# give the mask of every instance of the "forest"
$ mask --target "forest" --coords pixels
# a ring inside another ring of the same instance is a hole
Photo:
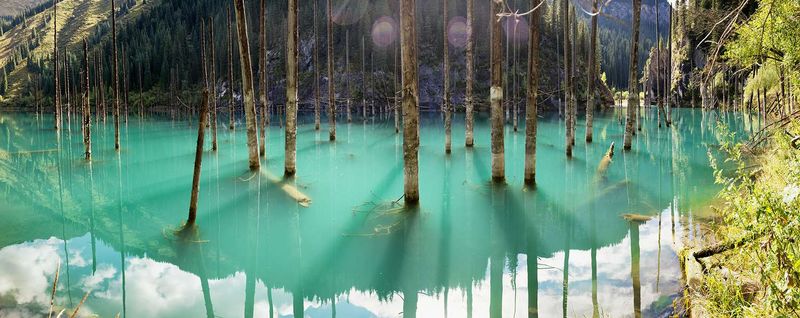
[[[800,127],[797,100],[800,83],[800,4],[795,0],[192,0],[10,0],[0,5],[0,216],[0,317],[619,317],[797,317],[800,304],[800,252],[795,240],[800,233]]]

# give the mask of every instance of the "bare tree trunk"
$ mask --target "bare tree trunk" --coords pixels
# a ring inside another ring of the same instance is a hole
[[[127,125],[128,120],[129,108],[128,96],[129,94],[129,87],[128,82],[129,84],[128,62],[126,48],[123,44],[122,51],[122,73],[123,89],[122,96],[124,104],[124,121]]]
[[[193,178],[190,201],[189,213],[188,218],[184,227],[187,228],[191,228],[196,223],[197,208],[197,204],[199,192],[199,187],[201,170],[204,139],[204,130],[206,118],[206,114],[208,105],[208,90],[204,88],[203,95],[203,101],[201,106],[202,108],[200,112],[200,119],[198,125],[198,133],[193,174]]]
[[[318,0],[313,0],[313,20],[314,28],[313,26],[314,38],[314,54],[313,58],[314,60],[314,70],[315,74],[314,79],[314,106],[315,130],[320,131],[320,84],[319,77],[320,79],[319,64],[319,57],[318,24],[317,20],[318,12]]]
[[[398,68],[399,64],[399,53],[398,55],[399,48],[399,44],[394,50],[394,72],[393,76],[394,84],[394,95],[393,93],[394,101],[394,116],[395,134],[399,133],[400,125],[399,121],[400,117],[399,113],[400,111],[400,97],[398,94],[399,89],[398,84],[398,77],[399,73]],[[364,107],[365,117],[366,119],[366,107]]]
[[[473,23],[473,0],[467,0],[467,16],[466,31],[467,35],[466,58],[466,84],[465,101],[466,105],[465,124],[465,147],[472,147],[474,143],[473,130],[474,120],[473,113],[474,109],[473,100],[474,61],[474,45],[472,25]]]
[[[118,64],[117,47],[116,38],[115,7],[114,0],[111,0],[112,35],[112,44],[113,84],[114,114],[115,136],[115,148],[118,152],[120,148],[120,133],[119,129],[120,123],[119,87]]]
[[[261,0],[260,3],[259,26],[259,101],[261,105],[261,114],[260,135],[259,139],[260,143],[259,148],[259,152],[260,156],[265,157],[266,153],[266,119],[269,115],[268,110],[268,99],[267,94],[268,90],[267,77],[267,60],[266,21],[266,0]],[[316,52],[316,45],[315,47],[315,54]]]
[[[287,41],[287,78],[286,91],[287,101],[286,105],[285,160],[285,176],[293,176],[296,172],[296,124],[298,93],[298,66],[297,62],[298,56],[298,7],[297,0],[288,0]]]
[[[83,39],[84,59],[84,86],[83,109],[82,108],[83,116],[83,132],[85,151],[85,160],[91,160],[91,120],[90,97],[90,87],[89,68],[88,45],[86,39]]]
[[[217,112],[216,73],[215,47],[214,26],[213,18],[209,17],[208,21],[209,27],[210,49],[209,47],[210,55],[210,91],[209,108],[212,132],[212,151],[217,151],[218,147],[217,138]]]
[[[100,90],[102,83],[102,75],[100,71],[100,64],[99,59],[100,61],[99,53],[95,51],[95,56],[94,60],[95,64],[95,105],[96,121],[99,122],[101,114]]]
[[[233,0],[236,15],[239,47],[242,84],[244,99],[244,108],[246,123],[246,129],[249,160],[249,167],[251,171],[259,170],[260,166],[258,151],[258,143],[257,120],[255,105],[254,87],[251,63],[251,59],[247,29],[246,14],[243,0]]]
[[[68,53],[65,48],[64,57],[64,80],[66,103],[66,110],[65,108],[66,114],[67,128],[69,131],[71,124],[71,107],[72,91],[70,83],[70,72],[68,58]]]
[[[59,71],[59,58],[57,37],[58,33],[57,16],[57,0],[53,0],[53,24],[54,32],[53,61],[54,95],[54,112],[55,122],[54,127],[56,131],[60,130],[61,126],[61,102],[60,98]]]
[[[540,51],[539,45],[540,41],[540,35],[539,24],[542,15],[541,13],[542,7],[531,13],[531,21],[529,25],[528,58],[527,99],[525,122],[526,127],[525,146],[524,183],[529,186],[533,186],[537,183],[535,179],[536,171],[537,116],[538,117],[537,103],[539,79]],[[530,0],[531,7],[537,6],[540,0]]]
[[[447,26],[448,22],[448,8],[447,4],[448,0],[443,0],[443,76],[444,80],[443,85],[443,102],[442,106],[444,113],[445,145],[445,153],[449,154],[451,151],[451,114],[450,105],[449,60],[448,30]]]
[[[228,27],[228,70],[229,88],[228,86],[229,104],[228,106],[229,110],[229,129],[232,130],[235,128],[235,119],[234,90],[233,65],[233,48],[234,34],[232,28],[232,20],[230,11],[230,7],[228,7],[227,17]]]
[[[106,115],[107,113],[105,97],[105,85],[104,81],[103,60],[100,56],[98,65],[100,77],[99,78],[99,83],[100,103],[102,111],[102,115],[98,114],[98,117],[101,116],[104,123],[106,120]]]
[[[503,85],[502,43],[501,39],[502,35],[500,22],[497,18],[497,14],[501,13],[505,4],[502,0],[497,1],[492,1],[490,18],[491,22],[491,86],[490,91],[491,113],[491,163],[492,179],[497,182],[501,182],[505,179],[504,140]]]
[[[335,92],[333,49],[333,39],[332,35],[333,29],[332,14],[332,0],[327,0],[327,60],[328,82],[328,105],[329,127],[329,141],[335,141],[336,137],[336,115]]]
[[[631,150],[633,130],[637,112],[636,111],[639,106],[638,91],[638,48],[641,0],[632,0],[632,7],[633,15],[630,53],[629,78],[629,92],[627,110],[627,118],[625,128],[624,141],[623,150]]]
[[[591,33],[589,59],[587,86],[586,125],[585,139],[586,143],[591,143],[593,140],[593,114],[595,106],[595,89],[597,65],[596,56],[597,58],[597,28],[598,2],[597,0],[593,0],[592,9],[592,13],[594,14],[591,19]]]
[[[664,108],[663,97],[661,87],[662,68],[661,65],[661,43],[659,13],[659,4],[657,1],[655,5],[656,19],[656,35],[657,39],[656,50],[656,70],[655,77],[655,94],[657,102],[658,112],[658,127],[661,128],[661,122],[660,118],[663,113],[665,123],[667,117]]]
[[[672,118],[672,107],[671,103],[672,93],[672,44],[673,22],[673,10],[671,4],[669,7],[669,19],[670,23],[669,26],[668,49],[668,61],[669,61],[667,74],[667,78],[665,79],[666,99],[666,126],[669,127],[671,126]]]
[[[404,167],[404,196],[406,204],[416,204],[419,200],[418,159],[419,135],[418,81],[416,25],[416,0],[401,0],[401,41],[402,75],[403,139]]]
[[[350,63],[349,46],[349,27],[346,30],[345,44],[346,48],[345,49],[346,51],[344,76],[346,80],[347,84],[346,114],[347,121],[349,124],[352,120],[351,115],[351,99],[352,91],[351,82],[349,77],[350,73],[350,66],[349,61]]]
[[[572,133],[573,129],[572,124],[572,81],[571,62],[572,58],[570,37],[571,33],[570,22],[570,8],[568,0],[562,0],[562,9],[564,48],[563,55],[564,53],[565,85],[565,101],[566,105],[565,110],[565,126],[566,130],[565,137],[565,151],[568,158],[572,157],[573,144],[572,141]]]
[[[367,79],[366,81],[365,60],[365,40],[362,36],[361,53],[361,64],[362,90],[362,112],[363,120],[366,121],[367,117],[367,104],[366,99],[367,93],[366,86]],[[397,126],[396,131],[397,133]]]

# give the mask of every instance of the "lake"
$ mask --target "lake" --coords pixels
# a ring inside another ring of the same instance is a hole
[[[186,239],[173,234],[187,217],[197,136],[197,120],[131,116],[121,129],[121,151],[114,151],[113,118],[92,125],[93,161],[84,161],[81,128],[76,117],[59,134],[53,131],[52,115],[0,114],[0,303],[0,317],[46,315],[58,263],[60,268],[55,308],[74,308],[89,291],[80,316],[123,317],[446,317],[526,317],[530,311],[542,317],[640,316],[657,317],[668,313],[682,286],[676,251],[701,234],[701,222],[718,190],[708,156],[721,156],[722,125],[744,137],[759,125],[747,115],[676,108],[673,128],[657,127],[654,110],[647,110],[643,130],[634,138],[633,151],[622,152],[624,108],[596,114],[593,144],[583,142],[584,120],[579,118],[573,159],[564,156],[564,123],[554,114],[539,119],[536,190],[523,188],[524,121],[516,133],[506,124],[506,184],[491,183],[488,114],[477,115],[474,148],[464,148],[463,113],[454,116],[452,154],[444,153],[444,131],[440,114],[422,114],[420,133],[420,206],[411,210],[402,206],[403,181],[402,134],[395,134],[393,118],[356,119],[350,124],[340,117],[335,144],[328,141],[326,118],[315,132],[312,115],[301,115],[297,139],[297,176],[283,181],[283,132],[275,117],[268,131],[267,155],[262,164],[265,173],[249,173],[243,119],[230,131],[220,117],[218,152],[212,152],[207,134],[202,170],[196,236]],[[606,174],[597,174],[598,165],[613,140],[617,149]],[[312,199],[305,208],[289,197],[284,189],[292,186]],[[641,214],[641,221],[627,221],[622,214]]]

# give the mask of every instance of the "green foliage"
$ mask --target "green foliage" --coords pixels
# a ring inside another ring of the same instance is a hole
[[[800,151],[790,145],[789,138],[780,131],[772,139],[772,143],[764,154],[753,160],[745,156],[744,145],[733,142],[735,136],[721,131],[722,149],[729,155],[721,165],[715,157],[710,157],[717,182],[726,186],[720,195],[725,204],[721,211],[724,222],[718,233],[725,242],[753,234],[756,239],[735,250],[723,255],[722,267],[731,270],[711,272],[705,279],[706,294],[705,303],[712,316],[737,317],[786,317],[797,314],[796,310],[800,307],[800,247],[796,241],[800,234]],[[760,291],[748,297],[744,286],[748,278],[756,281]],[[797,132],[800,126],[796,125],[789,130]],[[753,162],[761,163],[757,166],[747,165]]]
[[[760,64],[767,60],[773,60],[782,63],[787,67],[796,69],[800,55],[800,19],[797,14],[800,10],[800,2],[793,0],[761,0],[757,9],[748,22],[737,29],[736,38],[726,45],[725,57],[743,67]]]

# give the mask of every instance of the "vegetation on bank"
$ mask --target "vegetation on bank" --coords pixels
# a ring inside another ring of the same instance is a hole
[[[800,237],[800,153],[797,143],[800,124],[794,123],[786,128],[775,129],[767,145],[760,148],[752,148],[752,143],[734,143],[731,134],[722,147],[730,156],[723,163],[710,157],[715,173],[716,181],[725,186],[720,194],[723,204],[718,210],[721,220],[714,228],[714,234],[721,243],[711,256],[699,258],[705,271],[699,293],[691,297],[711,317],[800,317],[800,287],[800,246],[797,241]]]

